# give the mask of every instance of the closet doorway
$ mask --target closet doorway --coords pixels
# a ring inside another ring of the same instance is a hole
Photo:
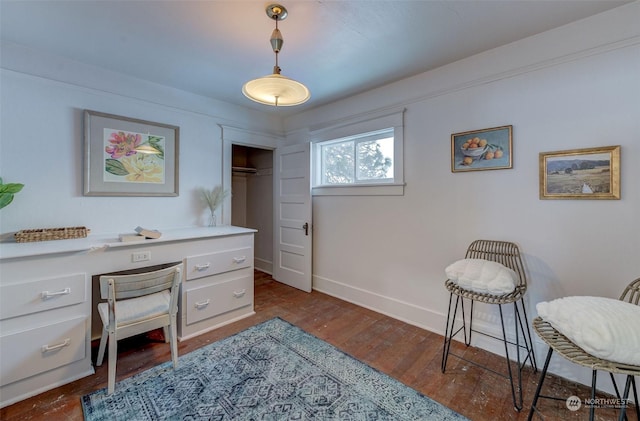
[[[273,275],[273,150],[263,149],[233,144],[232,149],[231,211],[231,224],[237,226],[256,229],[257,231],[254,237],[254,257],[255,269],[268,273]]]

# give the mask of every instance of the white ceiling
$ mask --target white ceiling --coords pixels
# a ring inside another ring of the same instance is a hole
[[[423,72],[496,47],[593,15],[629,2],[613,0],[569,0],[379,1],[295,0],[281,1],[290,15],[278,25],[285,39],[279,62],[283,74],[306,84],[311,92],[311,101],[298,107],[276,108],[253,103],[242,95],[241,88],[246,81],[272,72],[275,57],[268,42],[275,23],[264,12],[270,2],[246,0],[225,1],[41,0],[0,0],[1,36],[3,40],[46,51],[75,60],[220,100],[283,115],[299,112]]]

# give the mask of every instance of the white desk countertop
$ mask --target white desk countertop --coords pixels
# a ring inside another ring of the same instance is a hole
[[[60,253],[79,253],[118,247],[138,247],[142,245],[148,245],[167,242],[243,234],[257,232],[253,229],[233,226],[217,226],[215,227],[191,227],[175,229],[159,230],[162,234],[161,238],[129,242],[121,242],[118,234],[90,234],[85,238],[32,242],[18,243],[14,241],[0,242],[0,260]]]

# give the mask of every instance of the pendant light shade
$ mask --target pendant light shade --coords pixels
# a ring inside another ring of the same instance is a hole
[[[284,6],[273,4],[266,7],[267,16],[275,20],[276,26],[271,36],[270,41],[273,50],[275,54],[275,64],[273,74],[252,80],[244,84],[242,91],[245,96],[254,101],[263,104],[275,106],[292,106],[301,104],[307,101],[310,97],[310,92],[307,87],[303,84],[280,74],[281,69],[278,65],[278,55],[284,42],[282,35],[278,28],[278,21],[286,18],[287,12]]]
[[[268,105],[279,106],[292,106],[301,104],[307,101],[310,97],[310,93],[306,86],[299,82],[276,73],[247,82],[243,87],[243,94],[253,101]]]

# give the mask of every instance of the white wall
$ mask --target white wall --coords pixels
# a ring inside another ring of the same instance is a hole
[[[0,76],[1,91],[0,174],[6,182],[19,182],[25,185],[12,204],[1,211],[0,232],[6,235],[21,229],[72,226],[86,226],[96,233],[130,232],[138,225],[160,229],[208,224],[208,215],[202,208],[197,189],[201,187],[211,188],[223,182],[223,160],[222,123],[267,132],[281,132],[281,120],[254,111],[106,71],[3,42]],[[83,113],[85,109],[180,126],[180,197],[83,197]],[[218,222],[230,223],[229,204],[225,216],[218,215]]]
[[[347,299],[442,334],[449,298],[444,286],[444,267],[463,256],[469,243],[478,238],[514,241],[523,249],[530,286],[527,296],[529,316],[534,318],[536,302],[568,295],[597,295],[617,298],[626,284],[640,276],[640,226],[637,221],[640,210],[640,111],[640,3],[635,3],[354,97],[287,119],[284,127],[295,133],[377,109],[405,106],[404,164],[406,187],[404,196],[340,197],[313,197],[314,239],[313,264],[314,288]],[[539,152],[621,144],[621,200],[539,200]],[[505,170],[452,173],[450,169],[450,137],[452,133],[513,124],[514,169]],[[590,382],[590,370],[580,370],[574,365],[555,362],[551,371],[584,382]],[[478,320],[485,330],[496,331],[496,309],[481,307]],[[536,337],[538,358],[542,364],[547,349]],[[500,352],[498,345],[480,342],[481,346]]]

